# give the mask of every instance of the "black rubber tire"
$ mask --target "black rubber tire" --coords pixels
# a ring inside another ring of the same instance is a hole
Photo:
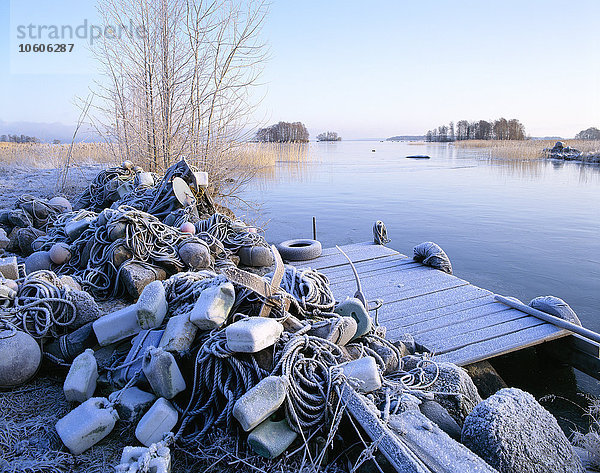
[[[314,259],[320,256],[322,252],[322,246],[319,241],[310,239],[293,239],[282,242],[276,246],[282,258],[289,261],[304,261]]]

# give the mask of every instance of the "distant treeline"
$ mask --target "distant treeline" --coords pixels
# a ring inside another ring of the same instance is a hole
[[[575,137],[575,139],[586,140],[600,140],[600,130],[594,127],[591,127],[578,133]]]
[[[320,134],[316,136],[317,141],[341,141],[343,137],[339,136],[338,136],[337,132],[332,132],[328,131]]]
[[[449,125],[442,125],[435,129],[427,131],[424,139],[429,142],[448,142],[460,140],[526,140],[526,134],[524,125],[518,119],[510,119],[500,118],[493,121],[480,120],[470,122],[466,120],[461,120],[457,122],[455,127],[454,122],[450,122]]]
[[[257,141],[264,142],[309,142],[309,133],[304,124],[300,122],[289,123],[287,122],[280,122],[265,128],[259,129],[256,135]]]
[[[22,134],[20,135],[4,134],[0,136],[0,142],[23,143],[39,143],[40,141],[38,138],[24,135]]]

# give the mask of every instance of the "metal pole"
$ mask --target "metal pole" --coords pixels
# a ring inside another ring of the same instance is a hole
[[[583,327],[560,318],[533,308],[518,301],[496,294],[494,299],[511,307],[522,311],[561,328],[565,329],[582,336],[590,340],[600,343],[600,334],[597,333]]]
[[[313,240],[317,240],[316,223],[316,217],[314,216],[312,217],[313,233]]]

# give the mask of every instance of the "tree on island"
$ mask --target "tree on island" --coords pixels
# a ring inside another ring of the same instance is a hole
[[[317,141],[340,141],[343,139],[335,132],[327,131],[316,136]]]
[[[309,138],[309,133],[304,124],[297,122],[290,123],[286,122],[280,122],[268,127],[259,129],[256,135],[257,142],[277,142],[281,143],[286,142],[308,142]]]
[[[580,131],[575,137],[575,139],[584,140],[600,140],[600,129],[593,127],[588,128],[588,129]]]
[[[10,134],[4,134],[0,136],[0,142],[21,143],[40,143],[40,140],[38,138],[25,135],[21,134],[22,135]]]
[[[524,125],[518,119],[509,119],[502,118],[492,121],[481,120],[470,122],[466,120],[461,120],[456,123],[456,129],[451,121],[449,126],[442,125],[435,129],[428,131],[425,136],[426,141],[431,142],[449,142],[457,140],[525,140],[526,134]]]

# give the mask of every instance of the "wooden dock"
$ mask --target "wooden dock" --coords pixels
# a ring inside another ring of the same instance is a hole
[[[475,286],[464,280],[418,263],[392,249],[369,242],[349,245],[341,247],[355,265],[362,283],[363,292],[368,300],[383,299],[383,305],[379,310],[379,323],[387,328],[388,339],[396,340],[406,333],[411,334],[418,343],[433,353],[436,360],[451,362],[462,366],[567,336],[570,332],[496,301],[492,292]],[[342,300],[353,295],[356,290],[355,278],[346,258],[335,248],[324,249],[320,258],[305,262],[302,266],[319,270],[329,278],[336,299]]]

